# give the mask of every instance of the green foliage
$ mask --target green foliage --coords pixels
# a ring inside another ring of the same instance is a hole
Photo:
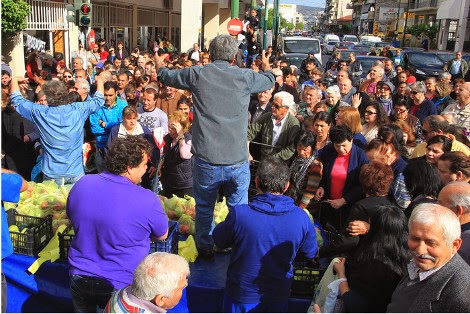
[[[295,27],[293,23],[287,23],[287,26],[286,27],[288,31],[294,30]]]
[[[273,28],[273,23],[274,9],[269,9],[268,12],[268,29],[272,30]],[[280,19],[280,23],[279,28],[282,29],[287,27],[287,20],[284,18],[279,14]]]
[[[411,34],[412,36],[419,37],[423,35],[428,37],[431,38],[435,38],[439,31],[437,26],[435,25],[431,26],[428,24],[414,24],[407,28],[407,32]]]
[[[296,22],[295,29],[301,30],[304,30],[305,24],[301,22],[298,22],[297,24]]]
[[[20,32],[24,30],[27,26],[26,18],[31,12],[30,5],[23,0],[2,0],[1,5],[2,14],[1,12],[2,24],[2,36],[13,36]]]

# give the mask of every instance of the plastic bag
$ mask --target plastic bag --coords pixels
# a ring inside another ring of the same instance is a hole
[[[165,213],[167,214],[168,218],[172,220],[176,220],[179,219],[184,212],[184,207],[186,204],[186,200],[182,198],[180,198],[173,194],[172,198],[169,198],[169,199],[165,201],[164,206]]]
[[[179,241],[178,244],[178,255],[182,256],[184,258],[189,262],[193,262],[197,259],[198,253],[194,239],[192,235],[189,235],[187,239],[184,241]]]
[[[226,198],[224,197],[222,202],[219,202],[215,204],[214,211],[214,221],[215,225],[216,225],[225,220],[228,213],[229,212],[228,207],[226,203]]]
[[[195,222],[191,216],[184,214],[183,214],[178,221],[179,225],[178,230],[181,234],[186,235],[194,235],[195,233]]]
[[[195,209],[196,203],[194,198],[190,196],[186,195],[183,197],[186,199],[186,203],[184,207],[185,209],[185,214],[186,214],[192,217],[192,219],[195,219]]]

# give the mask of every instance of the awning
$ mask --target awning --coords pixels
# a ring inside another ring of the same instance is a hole
[[[461,5],[460,1],[463,1],[461,0],[446,0],[440,5],[438,10],[437,12],[436,19],[451,19],[455,20],[460,18],[460,13]]]
[[[363,4],[362,7],[361,13],[364,14],[364,13],[368,13],[369,10],[372,4]]]

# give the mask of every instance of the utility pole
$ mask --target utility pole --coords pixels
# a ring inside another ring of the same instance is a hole
[[[231,18],[238,18],[239,16],[239,0],[232,0],[231,3]]]
[[[404,48],[405,44],[406,33],[407,23],[409,12],[410,4],[410,0],[408,0],[407,4],[406,15],[404,25],[403,33],[402,46],[400,47]]]
[[[273,46],[277,48],[277,44],[279,29],[279,21],[280,23],[279,14],[279,0],[274,0],[274,5],[273,24]]]
[[[267,40],[268,22],[268,4],[269,0],[265,0],[265,9],[264,7],[265,12],[264,19],[263,36],[263,47],[266,51],[267,49]]]

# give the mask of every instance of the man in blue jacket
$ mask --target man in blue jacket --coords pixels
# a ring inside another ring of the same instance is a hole
[[[224,312],[287,312],[291,285],[293,277],[292,263],[298,251],[302,252],[308,259],[313,259],[317,253],[316,233],[313,225],[305,211],[296,206],[291,198],[283,195],[289,186],[289,168],[281,159],[269,156],[262,161],[259,165],[255,181],[259,194],[250,200],[249,204],[235,206],[229,213],[225,221],[216,226],[212,236],[216,245],[221,248],[232,247],[232,251],[230,263],[227,273],[227,279],[224,300]]]

